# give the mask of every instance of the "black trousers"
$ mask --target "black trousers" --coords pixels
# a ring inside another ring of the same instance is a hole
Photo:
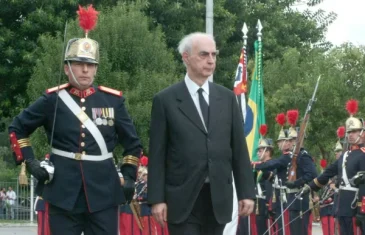
[[[300,235],[305,235],[309,234],[310,227],[308,227],[313,225],[309,224],[310,213],[312,212],[308,211],[301,216],[300,215],[300,211],[292,210],[294,211],[289,211],[290,226],[290,230],[291,234]]]
[[[258,215],[256,217],[256,221],[257,233],[258,235],[262,235],[267,231],[268,227],[268,218],[266,216],[262,216]]]
[[[50,205],[49,221],[51,233],[53,235],[81,235],[82,231],[86,235],[118,235],[118,224],[119,212],[117,206],[93,213],[85,212],[78,213],[66,211],[56,207]]]
[[[194,205],[193,209],[187,220],[180,224],[176,224],[168,223],[169,234],[172,235],[222,235],[224,230],[225,224],[219,224],[216,220],[214,215],[212,202],[210,188],[210,184],[205,183],[203,186]]]
[[[361,233],[361,229],[363,228],[355,226],[355,217],[338,216],[337,218],[339,222],[340,228],[340,234],[342,235],[346,234],[345,235],[349,234],[352,235],[360,235]]]

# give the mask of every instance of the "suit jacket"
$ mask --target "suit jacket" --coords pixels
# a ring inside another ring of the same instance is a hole
[[[152,109],[150,136],[149,176],[148,185],[148,203],[153,204],[166,202],[168,206],[168,223],[182,223],[187,219],[192,210],[196,200],[207,176],[209,177],[214,214],[218,222],[222,224],[229,222],[232,214],[233,200],[232,171],[234,176],[238,199],[255,199],[254,182],[247,147],[243,131],[243,123],[237,102],[233,92],[217,84],[209,83],[209,122],[208,133],[205,129],[185,83],[182,81],[160,92],[154,97]]]

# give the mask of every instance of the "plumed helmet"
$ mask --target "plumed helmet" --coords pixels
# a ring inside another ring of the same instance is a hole
[[[358,101],[353,99],[350,100],[346,102],[346,109],[350,115],[351,116],[347,119],[345,124],[346,128],[346,132],[356,131],[357,130],[361,130],[364,128],[363,121],[362,119],[353,116],[357,113],[358,109]]]
[[[99,46],[98,42],[92,39],[88,38],[88,33],[95,28],[96,25],[98,12],[94,9],[92,5],[90,5],[86,8],[82,8],[80,5],[77,13],[79,17],[79,23],[80,27],[84,30],[85,34],[85,38],[74,38],[69,40],[66,47],[64,61],[76,61],[95,64],[99,64]]]
[[[276,121],[281,127],[277,141],[284,140],[288,140],[288,130],[284,130],[284,126],[286,121],[286,118],[284,113],[279,113],[276,117],[275,119]]]
[[[293,139],[298,137],[298,128],[296,128],[296,123],[298,119],[299,115],[299,111],[297,110],[288,110],[287,113],[287,118],[288,122],[290,125],[288,138]]]
[[[268,125],[264,124],[260,126],[259,131],[259,132],[261,136],[258,144],[257,149],[262,148],[273,148],[273,143],[272,139],[268,138],[265,138],[267,131],[267,126]]]

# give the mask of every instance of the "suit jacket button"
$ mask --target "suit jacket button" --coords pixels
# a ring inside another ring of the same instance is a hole
[[[212,162],[212,161],[209,157],[208,162],[210,165]]]

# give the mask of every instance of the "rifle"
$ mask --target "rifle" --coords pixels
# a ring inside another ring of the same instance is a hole
[[[300,151],[300,149],[303,145],[303,143],[305,135],[306,128],[309,120],[311,110],[314,102],[315,102],[315,98],[319,83],[321,76],[322,75],[320,75],[317,80],[317,81],[312,97],[309,101],[303,120],[300,126],[300,128],[292,156],[291,166],[289,170],[288,181],[295,181],[296,179],[297,161],[297,157]]]

